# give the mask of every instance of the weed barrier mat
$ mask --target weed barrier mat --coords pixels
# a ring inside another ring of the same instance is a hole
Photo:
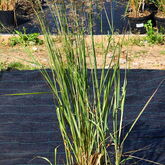
[[[36,159],[32,160],[35,156],[44,156],[53,161],[54,152],[54,148],[58,146],[57,163],[63,165],[65,157],[57,120],[55,113],[55,108],[52,95],[47,93],[43,94],[33,95],[4,96],[4,94],[20,93],[45,92],[50,91],[42,76],[38,70],[32,71],[10,71],[0,72],[0,147],[0,164],[9,165],[46,165],[47,163],[43,160]],[[165,89],[165,83],[163,83],[153,99],[129,136],[125,145],[125,152],[132,151],[132,155],[140,157],[145,159],[149,159],[160,163],[165,164]],[[157,87],[161,80],[165,78],[165,71],[159,70],[128,70],[128,83],[125,110],[125,115],[124,120],[126,124],[131,122],[134,119]],[[152,165],[151,162],[140,161],[135,158],[126,164],[136,163],[138,165]],[[120,72],[124,77],[124,69]],[[123,129],[126,131],[128,125]],[[141,149],[143,149],[137,152],[134,151]],[[101,74],[99,70],[97,74]]]

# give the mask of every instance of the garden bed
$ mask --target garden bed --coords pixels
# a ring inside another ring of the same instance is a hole
[[[117,34],[114,38],[115,42],[118,43],[122,41],[123,46],[121,52],[121,58],[120,62],[121,64],[121,68],[125,68],[126,66],[126,56],[127,58],[127,64],[130,69],[154,69],[165,70],[165,46],[160,44],[150,44],[142,38],[146,37],[144,36],[132,35],[124,36],[124,37],[121,35],[117,36]],[[27,50],[30,50],[39,61],[46,67],[48,67],[48,60],[47,51],[45,45],[35,45],[27,46],[25,47],[21,45],[17,45],[13,47],[8,44],[8,39],[12,36],[8,35],[4,35],[0,37],[0,45],[1,65],[1,69],[3,68],[7,68],[11,64],[15,64],[19,65],[19,63],[23,64],[24,65],[23,69],[34,69],[39,68],[34,64],[28,62],[32,60],[31,59],[28,55]],[[102,49],[102,41],[106,42],[107,36],[95,36],[96,43],[97,58],[98,68],[102,67],[103,54]],[[107,68],[112,56],[113,47],[111,47],[107,56]],[[60,42],[58,38],[56,36],[54,42],[55,44],[60,46]],[[90,44],[90,40],[88,36],[87,40]],[[44,36],[40,36],[41,39]],[[89,60],[89,57],[87,57],[87,60]]]

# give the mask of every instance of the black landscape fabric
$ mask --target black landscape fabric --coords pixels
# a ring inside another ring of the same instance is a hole
[[[126,31],[129,31],[129,26],[127,18],[123,16],[125,12],[126,5],[123,1],[119,0],[115,0],[117,1],[113,1],[107,2],[103,5],[105,5],[105,9],[103,9],[100,15],[101,15],[101,18],[95,15],[94,24],[94,34],[98,35],[99,34],[108,34],[112,32],[111,30],[114,29],[114,32],[122,34],[120,33],[122,33]],[[30,21],[24,22],[27,20],[17,20],[18,26],[16,29],[20,31],[22,31],[23,27],[26,28],[26,33],[42,33],[40,29],[40,25],[35,15],[34,15]],[[44,10],[45,16],[44,16],[46,23],[48,26],[51,33],[57,33],[57,28],[54,21],[54,14],[53,16],[48,6],[45,4]],[[95,12],[97,13],[98,11],[96,10]],[[22,17],[22,14],[19,16]],[[109,22],[110,20],[110,24],[109,26]],[[72,23],[73,22],[69,23],[72,24]]]
[[[51,94],[45,94],[17,96],[4,96],[3,94],[21,93],[44,92],[50,91],[39,71],[35,70],[36,71],[10,71],[0,72],[0,151],[0,165],[44,165],[48,164],[46,161],[38,159],[31,160],[37,156],[43,156],[48,158],[53,162],[54,148],[58,146],[58,153],[57,158],[58,164],[64,164],[64,160],[65,158],[63,145],[58,127],[58,123],[55,111],[55,106],[53,102],[53,98]],[[153,99],[131,133],[125,145],[125,152],[132,151],[132,155],[142,158],[165,164],[165,83],[163,83]],[[128,84],[124,120],[129,123],[134,119],[157,87],[161,80],[165,78],[165,71],[155,70],[130,70],[128,73]],[[140,165],[152,165],[153,163],[135,159],[130,162]],[[123,70],[121,74],[125,74]],[[135,151],[140,149],[140,151]]]

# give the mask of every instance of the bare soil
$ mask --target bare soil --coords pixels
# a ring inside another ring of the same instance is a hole
[[[127,63],[127,66],[131,69],[154,69],[165,70],[165,45],[154,45],[146,44],[142,46],[134,45],[124,45],[121,51],[121,57],[120,61],[121,65],[121,68],[125,68]],[[29,46],[25,48],[22,47],[24,46],[16,46],[12,47],[6,44],[1,43],[0,46],[0,63],[2,63],[5,65],[7,65],[13,62],[19,62],[26,65],[31,65],[29,66],[35,67],[35,64],[31,63],[28,62],[33,60],[28,56],[27,51],[31,52],[43,65],[47,67],[48,65],[48,55],[45,45],[35,46]],[[101,68],[103,65],[103,56],[100,50],[100,46],[98,43],[96,46],[97,58],[98,68]],[[110,49],[107,56],[107,68],[112,58],[113,51],[113,47],[112,50]],[[90,61],[88,56],[86,60]]]
[[[158,11],[157,15],[156,13],[156,17],[163,18],[161,19],[165,18],[165,12],[161,11]]]
[[[127,16],[128,14],[128,17],[135,18],[139,18],[143,17],[148,16],[151,14],[149,11],[145,10],[144,12],[128,12]]]

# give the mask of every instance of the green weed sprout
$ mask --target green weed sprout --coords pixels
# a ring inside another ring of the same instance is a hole
[[[9,40],[9,44],[12,46],[14,46],[18,44],[21,44],[25,46],[30,45],[41,45],[43,44],[43,40],[42,40],[38,38],[40,34],[38,33],[34,33],[28,34],[27,35],[26,30],[27,29],[23,28],[23,32],[22,32],[15,30],[15,32],[18,36],[11,37]]]
[[[160,33],[156,32],[152,25],[152,21],[150,20],[143,26],[146,28],[147,34],[146,40],[150,43],[153,44],[164,44],[165,39],[163,35]]]

